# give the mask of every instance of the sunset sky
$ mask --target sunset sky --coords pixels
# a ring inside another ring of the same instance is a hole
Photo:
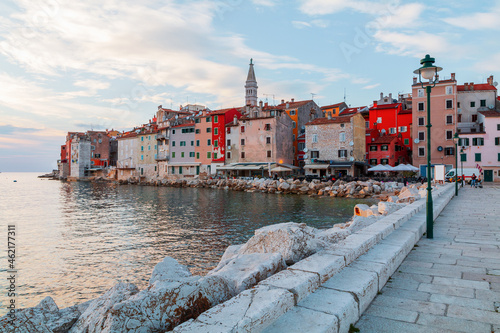
[[[259,98],[270,103],[284,99],[314,99],[320,106],[343,101],[346,91],[346,102],[352,106],[370,105],[381,93],[410,93],[413,73],[426,53],[436,58],[436,64],[444,68],[440,78],[447,78],[454,72],[458,82],[484,82],[490,74],[498,80],[500,73],[500,47],[498,41],[500,26],[500,1],[418,1],[274,0],[128,1],[8,0],[0,2],[0,171],[49,171],[55,167],[67,131],[128,129],[152,119],[158,105],[175,109],[188,103],[202,104],[211,109],[244,105],[244,87],[249,61],[253,58],[259,89]]]

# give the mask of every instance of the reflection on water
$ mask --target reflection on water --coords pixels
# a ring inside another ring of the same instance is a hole
[[[351,217],[356,200],[324,198],[310,198],[306,196],[238,192],[208,189],[125,186],[103,183],[67,183],[37,179],[35,174],[1,173],[0,178],[0,209],[5,213],[2,219],[3,231],[7,223],[16,223],[18,235],[16,264],[19,270],[18,303],[24,306],[35,306],[44,296],[51,295],[60,307],[66,306],[96,297],[119,281],[133,282],[140,288],[145,287],[154,266],[166,256],[171,256],[189,267],[193,274],[203,274],[215,266],[227,246],[245,242],[252,236],[255,229],[272,224],[290,221],[304,223],[317,228],[330,228],[332,224],[344,222]],[[0,258],[0,271],[5,275],[7,257],[4,249]],[[6,280],[1,278],[0,289],[5,290]]]

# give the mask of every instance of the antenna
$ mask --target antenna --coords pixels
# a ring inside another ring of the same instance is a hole
[[[314,96],[318,94],[312,93],[310,93],[312,97],[312,100],[314,100]]]
[[[344,104],[346,101],[346,88],[344,88]]]

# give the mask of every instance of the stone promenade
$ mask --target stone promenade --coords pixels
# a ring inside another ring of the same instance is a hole
[[[460,332],[483,333],[500,332],[500,185],[486,185],[481,189],[467,186],[459,190],[459,196],[453,199],[435,221],[434,239],[422,238],[392,276],[355,325],[361,333],[390,332]]]

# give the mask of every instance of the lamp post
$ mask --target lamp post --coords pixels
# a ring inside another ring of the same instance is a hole
[[[427,173],[427,191],[426,216],[427,238],[432,239],[433,237],[433,206],[431,180],[431,129],[430,110],[431,102],[430,104],[431,91],[437,81],[437,73],[443,68],[434,66],[435,59],[430,57],[428,54],[419,62],[423,66],[413,72],[419,75],[419,82],[423,89],[425,86],[427,97]],[[428,83],[421,82],[423,77]]]
[[[457,131],[454,135],[453,140],[455,144],[455,196],[458,196],[458,151],[457,149],[459,138],[458,132]]]
[[[464,150],[462,146],[460,153],[461,153],[461,173],[462,183],[462,187],[464,186],[464,182],[463,169],[463,160],[462,155],[464,152]]]

